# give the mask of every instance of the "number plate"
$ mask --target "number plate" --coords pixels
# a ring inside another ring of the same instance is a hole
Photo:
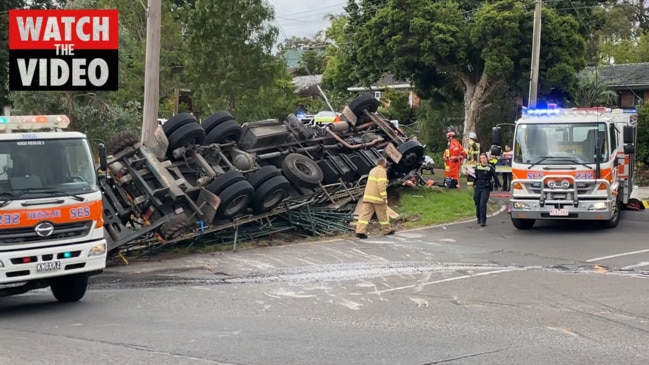
[[[47,272],[59,270],[61,267],[60,261],[52,261],[54,262],[49,262],[41,263],[37,264],[36,268],[37,272]]]
[[[551,209],[548,213],[552,216],[567,216],[569,215],[569,211],[566,209]]]

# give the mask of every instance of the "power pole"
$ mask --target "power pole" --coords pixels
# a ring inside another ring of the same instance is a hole
[[[536,0],[534,13],[533,36],[531,68],[531,76],[529,94],[528,108],[535,108],[537,101],[538,82],[539,70],[540,49],[541,33],[541,28],[542,4],[542,0]]]
[[[154,132],[158,125],[157,120],[158,115],[159,93],[159,73],[160,51],[161,13],[161,0],[148,0],[147,9],[147,22],[145,72],[144,99],[141,143],[145,145],[153,136]]]
[[[179,106],[180,88],[178,87],[174,87],[174,102],[173,115],[177,115],[179,111]]]

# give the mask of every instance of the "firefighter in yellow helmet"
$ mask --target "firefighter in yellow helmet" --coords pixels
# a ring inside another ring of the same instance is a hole
[[[391,235],[395,233],[395,230],[391,229],[388,212],[387,197],[387,187],[388,183],[387,174],[387,160],[382,157],[377,160],[377,166],[372,169],[369,173],[367,184],[365,188],[361,209],[360,216],[356,226],[356,237],[362,239],[367,239],[367,227],[372,217],[375,213],[380,224],[383,235]]]
[[[477,134],[471,131],[468,135],[468,145],[466,149],[467,159],[465,163],[465,167],[471,167],[474,171],[479,162],[479,156],[481,152],[481,148],[480,144],[477,140]],[[471,174],[467,173],[467,186],[472,187],[474,183],[474,178]]]

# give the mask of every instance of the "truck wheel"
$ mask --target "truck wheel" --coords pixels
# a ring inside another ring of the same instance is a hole
[[[379,102],[374,95],[367,93],[362,93],[351,101],[348,105],[348,107],[359,119],[363,119],[364,115],[363,111],[367,110],[372,113],[376,112],[378,110]]]
[[[613,216],[607,221],[604,223],[604,227],[607,228],[616,228],[620,220],[620,212],[622,207],[619,199],[617,199],[614,208]]]
[[[534,219],[523,219],[511,218],[512,223],[516,229],[521,230],[528,230],[533,228],[535,221]]]
[[[255,214],[260,214],[272,211],[276,207],[288,196],[288,192],[290,188],[290,183],[285,177],[280,175],[281,176],[274,176],[262,184],[260,188],[256,190],[253,199],[252,208]]]
[[[192,224],[188,217],[184,214],[180,214],[174,216],[166,222],[161,225],[160,229],[160,233],[165,240],[170,240],[175,238],[179,236],[190,228],[191,228]]]
[[[75,274],[49,279],[49,284],[53,294],[59,302],[75,302],[80,300],[86,293],[88,281],[88,276],[85,274]]]
[[[132,146],[141,141],[136,132],[130,131],[122,131],[116,135],[109,141],[107,151],[110,155],[114,155],[122,151],[127,148]]]
[[[322,169],[318,166],[316,162],[305,156],[297,153],[292,153],[287,155],[282,164],[282,171],[289,181],[300,187],[310,189],[317,187],[322,182],[324,175]]]
[[[207,145],[215,143],[218,144],[222,144],[231,141],[237,142],[241,136],[242,132],[241,127],[237,121],[233,120],[228,120],[214,127],[209,133],[205,139],[203,144]]]
[[[215,178],[215,180],[207,186],[207,190],[208,190],[214,194],[219,195],[224,190],[228,187],[240,181],[244,181],[245,179],[244,175],[240,171],[234,170],[229,170],[222,175]]]
[[[162,126],[164,132],[167,137],[169,137],[177,130],[181,127],[188,124],[193,123],[198,123],[194,116],[188,113],[179,113],[166,121]]]
[[[221,202],[217,212],[217,218],[229,219],[240,213],[246,209],[252,200],[254,192],[254,189],[248,181],[240,181],[223,190],[219,195]]]
[[[173,160],[173,151],[176,149],[187,146],[197,144],[202,144],[205,138],[205,131],[201,125],[196,123],[191,123],[183,126],[174,131],[168,139],[169,143],[167,154],[169,158]]]
[[[222,110],[223,111],[218,111],[214,113],[202,122],[203,127],[208,134],[213,128],[222,123],[229,120],[234,120],[234,118],[228,111]]]
[[[253,188],[257,189],[264,183],[270,179],[277,176],[281,176],[281,170],[276,167],[272,165],[261,167],[261,168],[251,175],[249,179],[248,178],[249,183],[253,186]]]
[[[411,140],[404,143],[400,145],[397,149],[402,154],[402,158],[396,168],[400,172],[408,172],[416,168],[418,164],[423,163],[423,157],[425,152],[425,148],[423,146],[420,142],[415,140]]]

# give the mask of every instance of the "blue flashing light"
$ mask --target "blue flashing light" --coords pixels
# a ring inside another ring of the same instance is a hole
[[[527,115],[557,115],[561,113],[561,109],[559,108],[545,108],[541,109],[526,109],[522,112]]]
[[[70,258],[72,257],[72,253],[68,251],[69,252],[64,252],[63,257],[66,258]]]

